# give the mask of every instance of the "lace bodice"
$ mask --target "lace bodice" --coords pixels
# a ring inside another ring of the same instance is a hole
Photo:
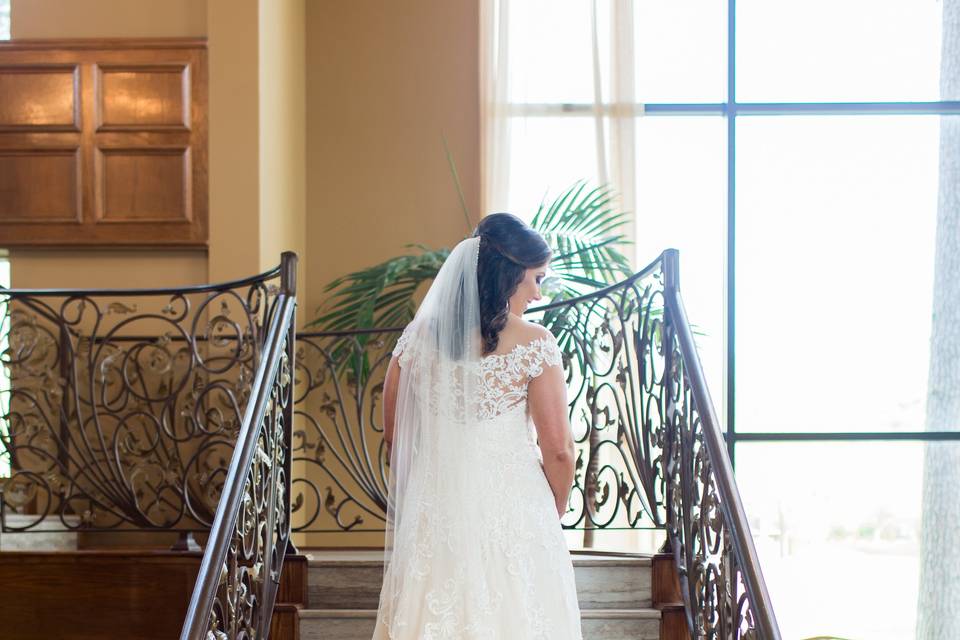
[[[561,366],[562,356],[554,335],[548,333],[547,335],[516,346],[505,354],[492,354],[482,357],[479,363],[479,370],[474,373],[479,376],[479,388],[478,411],[480,419],[485,420],[492,419],[504,414],[517,407],[525,405],[529,382],[543,373],[546,367]],[[412,350],[409,331],[404,331],[393,350],[393,355],[397,356],[401,367],[409,363]]]
[[[405,331],[393,352],[409,377],[425,373],[430,393],[422,399],[429,412],[438,408],[430,403],[440,397],[438,419],[418,419],[414,432],[432,437],[417,441],[401,501],[407,509],[396,532],[390,563],[386,564],[374,640],[583,640],[573,567],[552,492],[544,472],[533,422],[526,410],[529,383],[552,367],[561,366],[562,356],[555,338],[549,334],[515,346],[505,354],[492,354],[466,364],[421,349],[425,348]],[[461,379],[471,382],[470,404],[476,409],[482,428],[455,429],[460,407],[453,407],[452,416],[443,412],[451,395],[462,396]]]

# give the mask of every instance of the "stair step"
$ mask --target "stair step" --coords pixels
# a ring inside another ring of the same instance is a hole
[[[4,523],[11,531],[3,532],[0,536],[0,552],[15,551],[77,551],[77,531],[65,530],[65,527],[79,528],[80,524],[80,516],[70,515],[62,515],[41,517],[34,515],[7,513],[3,517]]]
[[[309,563],[308,588],[309,606],[316,610],[365,609],[377,609],[382,581],[383,552],[378,550],[365,551],[308,551]],[[572,553],[579,600],[581,610],[625,610],[650,608],[652,601],[652,557],[644,555],[601,555]]]
[[[643,608],[639,609],[594,609],[581,611],[581,626],[585,640],[658,640],[660,636],[660,612],[654,609]],[[300,611],[300,640],[370,640],[375,626],[376,609],[305,609]]]

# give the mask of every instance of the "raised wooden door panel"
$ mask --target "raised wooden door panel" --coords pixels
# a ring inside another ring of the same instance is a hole
[[[176,222],[189,224],[193,216],[193,205],[192,201],[190,147],[100,147],[96,149],[95,172],[98,179],[95,185],[95,216],[97,221],[105,223],[156,222]]]
[[[0,149],[0,220],[3,224],[30,223],[62,224],[74,226],[82,222],[82,201],[80,183],[80,173],[81,155],[79,146],[66,146],[61,148],[51,147],[38,149],[20,148]],[[43,189],[27,188],[30,184],[44,184]],[[4,233],[0,226],[0,234]]]
[[[80,131],[80,80],[79,65],[73,64],[60,65],[52,64],[0,64],[0,132],[31,131]]]
[[[156,40],[14,41],[0,44],[0,246],[139,245],[172,246],[205,246],[208,236],[207,63],[205,42],[194,40]]]
[[[181,63],[168,65],[98,65],[96,71],[98,131],[121,130],[171,130],[189,132],[191,122],[191,102],[190,65]]]

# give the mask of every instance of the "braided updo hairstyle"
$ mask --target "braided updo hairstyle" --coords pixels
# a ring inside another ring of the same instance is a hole
[[[481,322],[482,348],[484,355],[493,352],[498,346],[499,334],[506,324],[509,312],[509,298],[513,295],[528,269],[543,265],[550,259],[551,249],[542,236],[521,219],[509,213],[495,213],[484,217],[473,234],[480,237],[477,271]]]

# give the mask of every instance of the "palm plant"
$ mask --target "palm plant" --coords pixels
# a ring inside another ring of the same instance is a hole
[[[620,249],[629,242],[621,230],[630,217],[615,209],[613,189],[605,185],[590,187],[583,181],[578,181],[549,204],[542,202],[530,225],[542,234],[554,252],[548,267],[553,275],[544,282],[544,293],[554,301],[573,297],[614,282],[630,273],[630,262]],[[446,248],[431,249],[422,245],[406,245],[420,253],[394,257],[374,266],[344,275],[328,284],[323,291],[329,296],[318,310],[319,315],[305,326],[325,332],[400,327],[411,321],[415,311],[414,294],[420,285],[434,278],[450,251]],[[465,211],[469,231],[472,225]]]

